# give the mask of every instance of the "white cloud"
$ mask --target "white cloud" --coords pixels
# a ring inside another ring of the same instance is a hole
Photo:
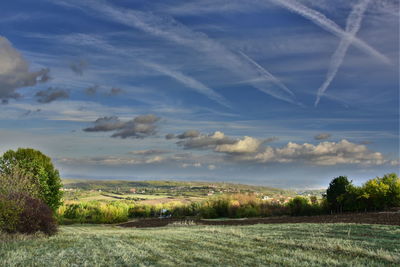
[[[247,136],[245,136],[242,140],[238,140],[238,141],[232,144],[228,144],[218,145],[215,149],[216,152],[220,152],[237,154],[246,153],[252,153],[257,152],[262,142],[261,140]]]
[[[326,165],[349,164],[374,165],[382,165],[388,163],[382,153],[370,151],[365,145],[363,145],[352,143],[346,140],[342,140],[338,142],[322,142],[317,145],[309,144],[310,143],[299,144],[290,142],[282,148],[266,147],[264,151],[242,159],[262,163],[268,163],[277,162],[281,163],[298,162],[307,163],[313,165]]]
[[[210,166],[209,164],[207,168],[210,170],[215,170],[216,168],[216,166],[212,164],[210,164]]]
[[[198,135],[197,137],[187,138],[181,141],[178,141],[177,144],[184,147],[186,149],[215,149],[216,146],[226,144],[233,144],[237,141],[233,139],[228,137],[223,133],[219,131],[217,131],[213,134],[205,135]]]

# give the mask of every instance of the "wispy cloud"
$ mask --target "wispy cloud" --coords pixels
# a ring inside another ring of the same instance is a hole
[[[314,138],[316,140],[322,140],[329,139],[331,136],[331,134],[327,133],[320,133],[322,134],[315,135]]]
[[[145,62],[141,61],[142,64],[153,69],[178,81],[188,87],[195,90],[197,92],[206,96],[210,99],[217,102],[222,105],[226,107],[231,108],[231,104],[222,96],[201,82],[191,77],[186,75],[181,72],[172,70],[166,67],[155,63],[149,62]]]
[[[73,62],[69,65],[70,69],[76,74],[80,76],[82,76],[84,72],[84,71],[88,66],[88,64],[86,60],[80,59],[80,60]]]
[[[231,103],[222,96],[201,82],[196,79],[181,72],[173,70],[169,67],[162,65],[158,63],[141,60],[136,57],[131,60],[134,60],[140,64],[174,79],[175,80],[189,88],[194,90],[197,92],[206,96],[210,99],[226,107],[231,108]],[[105,40],[94,35],[81,34],[77,35],[62,36],[66,42],[83,45],[90,46],[90,47],[94,45],[98,48],[105,50],[109,52],[123,56],[126,58],[131,58],[130,51],[126,50],[128,49],[114,47]],[[115,96],[122,92],[122,89],[116,88],[112,88],[109,94]],[[80,40],[86,40],[83,42]]]
[[[317,98],[316,96],[315,107],[319,104],[321,96],[323,95],[335,77],[339,69],[343,62],[345,56],[349,47],[353,41],[356,35],[360,28],[364,13],[367,7],[371,0],[362,0],[354,6],[350,14],[347,19],[346,28],[347,35],[342,38],[335,52],[332,57],[331,61],[326,78],[326,79],[317,92]]]
[[[278,86],[289,94],[293,96],[294,96],[293,92],[286,87],[283,83],[268,71],[252,59],[247,55],[241,51],[238,52],[244,57],[257,68],[260,72],[264,74],[268,79],[269,80],[273,82]]]
[[[249,80],[260,77],[266,77],[265,83],[251,83],[251,85],[261,91],[281,100],[292,103],[297,103],[292,93],[288,93],[287,90],[282,90],[281,83],[276,84],[277,78],[271,80],[271,76],[267,75],[265,70],[255,66],[253,62],[231,51],[224,46],[210,38],[205,34],[201,32],[196,32],[169,16],[157,16],[153,14],[135,10],[120,9],[106,4],[102,1],[95,1],[87,0],[85,1],[76,2],[76,6],[87,6],[103,15],[108,19],[132,27],[136,28],[148,33],[196,50],[201,52],[208,56],[210,60],[241,77]]]
[[[97,91],[98,91],[99,87],[98,85],[92,85],[94,86],[90,86],[85,89],[85,94],[91,96],[92,96],[96,95]]]
[[[69,93],[66,90],[50,87],[48,89],[39,91],[34,95],[37,97],[37,101],[40,103],[46,103],[46,104],[57,100],[70,98],[69,97]]]
[[[308,19],[325,30],[343,39],[353,39],[353,44],[360,49],[372,56],[387,64],[391,63],[390,59],[366,43],[362,40],[352,36],[351,33],[345,31],[333,21],[325,16],[325,15],[302,4],[296,1],[290,0],[271,0],[281,6]]]

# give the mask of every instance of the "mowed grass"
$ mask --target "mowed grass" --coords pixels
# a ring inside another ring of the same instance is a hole
[[[58,235],[48,238],[42,237],[30,238],[19,236],[0,242],[0,266],[7,266],[267,266],[389,266],[400,266],[400,227],[379,225],[334,224],[276,224],[274,225],[228,226],[173,226],[161,228],[150,228],[140,229],[111,226],[78,225],[62,226]]]

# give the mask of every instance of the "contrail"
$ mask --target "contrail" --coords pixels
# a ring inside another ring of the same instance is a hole
[[[209,98],[228,108],[232,108],[229,102],[223,97],[210,88],[205,85],[199,81],[180,72],[169,69],[164,66],[155,63],[145,62],[141,61],[142,64],[155,70],[168,76],[172,78],[193,89],[199,93],[205,95]]]
[[[231,104],[222,96],[217,93],[212,89],[208,87],[201,82],[195,79],[180,72],[174,71],[162,65],[154,63],[136,59],[137,62],[161,73],[172,78],[203,95],[207,96],[210,99],[217,102],[225,107],[232,108]],[[64,42],[71,42],[75,44],[85,45],[90,46],[96,45],[96,47],[100,47],[103,49],[112,53],[120,55],[124,57],[131,57],[130,51],[122,48],[117,48],[103,40],[96,37],[84,34],[79,34],[75,37],[64,38]]]
[[[289,89],[283,89],[282,84],[277,78],[271,79],[266,70],[260,66],[255,67],[253,62],[243,58],[228,49],[219,43],[209,38],[206,34],[199,32],[195,32],[179,22],[168,16],[156,16],[151,13],[134,10],[126,10],[115,8],[106,4],[102,1],[83,0],[81,1],[74,1],[78,7],[83,5],[97,11],[110,20],[118,22],[127,26],[137,28],[148,33],[191,48],[201,52],[207,55],[209,59],[234,73],[240,77],[250,80],[261,76],[266,78],[264,83],[250,83],[253,87],[278,99],[291,103],[296,103],[294,95]],[[275,85],[271,87],[271,82]]]
[[[251,63],[263,74],[285,91],[290,94],[294,96],[293,92],[287,88],[284,84],[269,72],[266,70],[256,62],[247,55],[241,51],[238,52]]]
[[[291,0],[270,0],[277,4],[308,19],[317,25],[326,30],[332,33],[342,39],[349,39],[353,38],[350,33],[346,32],[333,21],[326,17],[325,15],[302,4]],[[390,59],[360,39],[354,37],[353,43],[354,45],[368,54],[373,56],[383,62],[387,64],[391,64]]]
[[[346,26],[346,31],[349,35],[341,39],[340,43],[337,49],[333,55],[331,61],[327,74],[325,82],[322,85],[318,90],[315,105],[316,106],[319,104],[321,96],[322,96],[336,75],[338,70],[342,64],[347,51],[350,45],[354,40],[356,35],[360,28],[364,13],[367,7],[371,0],[362,0],[354,6],[350,14],[347,19]]]

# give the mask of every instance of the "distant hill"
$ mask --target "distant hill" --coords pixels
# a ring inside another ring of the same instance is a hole
[[[96,191],[100,190],[104,191],[126,193],[136,190],[137,192],[150,193],[166,193],[176,195],[188,194],[190,195],[198,193],[202,194],[207,192],[222,193],[260,193],[273,196],[279,195],[286,196],[291,196],[296,194],[294,191],[271,187],[229,183],[221,182],[201,182],[163,181],[134,181],[112,180],[85,180],[63,179],[63,185],[64,189],[96,190]]]

